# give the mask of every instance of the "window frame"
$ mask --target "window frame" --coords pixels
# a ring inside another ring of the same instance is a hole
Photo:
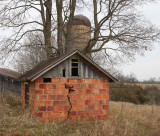
[[[80,69],[80,59],[76,57],[72,58],[71,59],[70,63],[71,61],[70,66],[71,66],[70,69],[71,73],[70,71],[71,77],[77,78],[80,78],[80,71],[79,73]],[[77,71],[78,75],[76,76],[72,75],[72,68],[77,68],[79,70]],[[72,64],[79,64],[77,66],[73,66]],[[77,61],[72,61],[74,60],[79,60]]]

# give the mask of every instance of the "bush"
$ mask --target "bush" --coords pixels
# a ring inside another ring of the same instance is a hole
[[[157,87],[153,86],[147,86],[144,88],[141,87],[141,86],[134,84],[128,84],[126,85],[122,83],[117,84],[111,85],[110,86],[110,100],[115,101],[121,101],[130,102],[136,104],[155,104],[160,105],[160,91]]]
[[[9,94],[9,95],[5,97],[5,102],[11,106],[11,107],[20,106],[21,105],[21,101],[19,97],[12,94]]]
[[[152,86],[148,86],[147,88],[146,86],[144,90],[147,92],[147,98],[146,98],[149,104],[153,104],[160,105],[160,89],[156,88],[158,87]]]

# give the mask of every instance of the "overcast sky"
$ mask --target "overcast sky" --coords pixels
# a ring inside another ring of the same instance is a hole
[[[160,43],[155,45],[154,49],[151,50],[153,51],[149,51],[145,52],[144,56],[136,56],[136,58],[135,62],[131,62],[128,64],[122,66],[121,69],[124,74],[127,75],[131,73],[134,73],[139,80],[146,80],[152,77],[160,78]],[[151,3],[140,8],[143,12],[144,15],[151,23],[156,25],[160,27],[160,0],[157,1],[159,2],[155,3]],[[0,35],[1,37],[7,35],[8,37],[9,30],[0,33]]]
[[[144,56],[137,56],[135,62],[132,62],[128,65],[124,65],[122,68],[123,73],[126,75],[132,73],[134,73],[139,80],[143,80],[148,79],[152,77],[160,78],[160,42],[159,44],[155,44],[154,50],[153,48],[152,51],[149,51],[145,52]],[[147,5],[142,8],[143,13],[148,20],[152,23],[160,27],[160,0],[156,3],[151,3]]]

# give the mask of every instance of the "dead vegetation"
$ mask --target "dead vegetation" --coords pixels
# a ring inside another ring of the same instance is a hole
[[[159,136],[160,132],[160,106],[141,105],[137,105],[129,103],[123,102],[110,102],[110,112],[109,119],[104,121],[81,122],[61,122],[63,123],[50,122],[42,123],[32,117],[30,113],[26,110],[22,109],[18,101],[20,99],[13,96],[8,96],[10,97],[5,99],[1,97],[0,102],[0,136],[22,136],[20,135],[27,136],[69,136],[107,136],[138,136],[136,135],[145,136]]]
[[[138,85],[133,83],[134,84],[124,83],[119,83],[115,84],[110,84],[110,100],[113,101],[117,101],[130,102],[136,104],[145,104],[156,105],[160,105],[160,89],[157,87],[153,85],[142,87]]]

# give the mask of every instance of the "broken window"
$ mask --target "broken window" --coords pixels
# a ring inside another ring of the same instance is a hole
[[[78,71],[78,59],[72,59],[71,67],[72,65],[71,72],[71,76],[79,76]]]
[[[51,78],[43,78],[43,81],[44,83],[51,82]]]

